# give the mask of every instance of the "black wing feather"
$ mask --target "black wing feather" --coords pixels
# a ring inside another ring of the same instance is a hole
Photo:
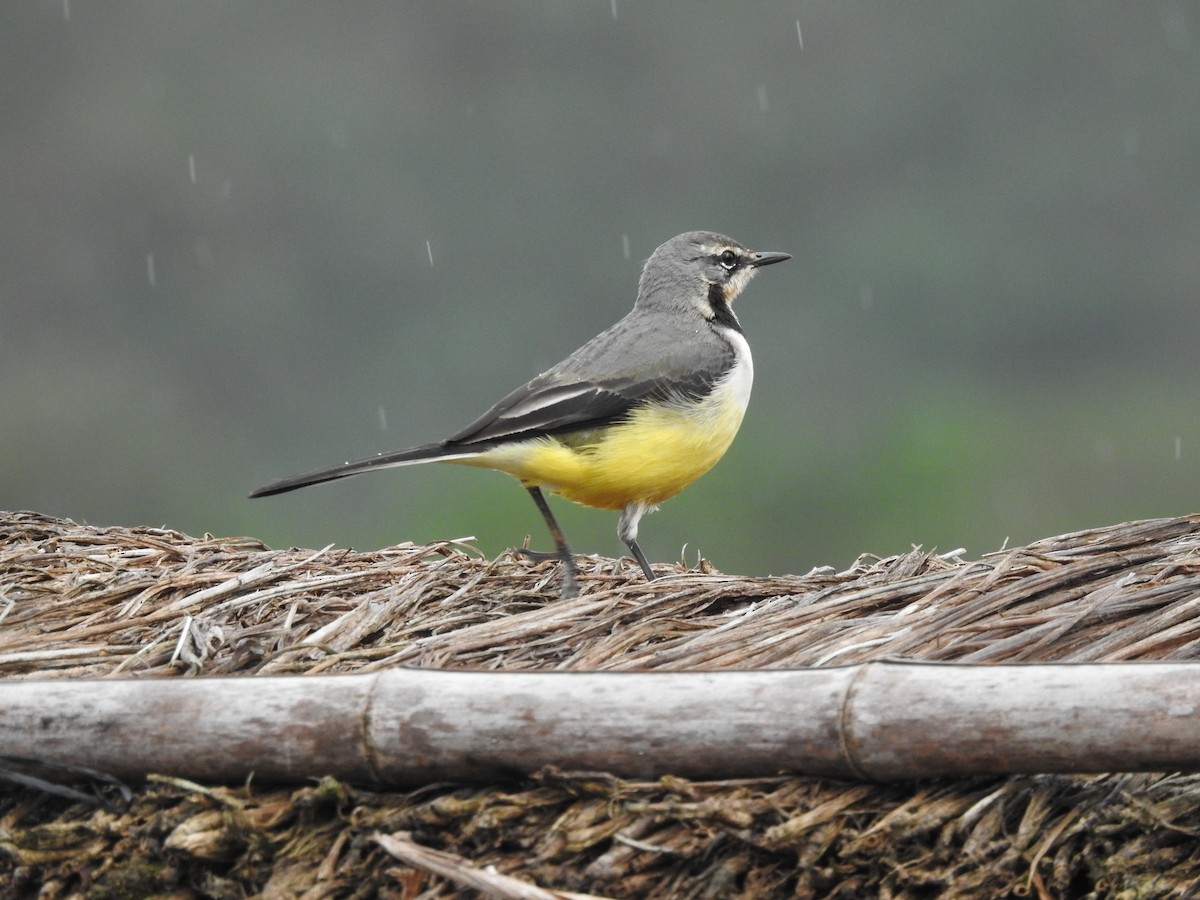
[[[654,400],[698,400],[710,392],[716,380],[711,373],[703,373],[685,381],[674,379],[623,380],[600,383],[590,382],[540,385],[538,378],[508,395],[477,420],[445,441],[446,448],[467,449],[473,445],[492,445],[502,441],[519,440],[594,429],[608,425],[628,415],[635,407]]]

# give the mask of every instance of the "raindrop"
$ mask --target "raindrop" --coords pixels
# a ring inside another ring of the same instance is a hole
[[[70,0],[63,0],[63,12],[65,21],[70,21],[71,17],[71,13]]]
[[[1166,42],[1171,51],[1186,52],[1191,48],[1192,42],[1189,23],[1183,7],[1171,5],[1165,5],[1160,12],[1160,18]]]
[[[615,21],[618,17],[617,8],[617,0],[611,0],[611,11],[612,17]]]
[[[194,250],[197,262],[204,267],[211,266],[213,261],[213,255],[211,247],[205,238],[198,238],[194,244]]]
[[[802,51],[804,48],[800,21],[798,18],[796,21],[796,29],[799,46]]]
[[[426,244],[427,252],[431,268],[434,264],[433,254],[432,253],[431,242],[427,239]]]
[[[872,286],[868,284],[861,284],[859,291],[861,308],[868,311],[874,309],[874,295]]]
[[[757,91],[758,101],[760,109],[764,113],[767,109],[767,94],[765,85],[757,85]]]
[[[1174,444],[1174,457],[1177,462],[1182,459],[1182,440],[1181,436],[1176,436]]]
[[[190,154],[188,156],[188,167],[190,182],[195,185],[196,182],[196,164],[194,155]]]
[[[386,411],[383,405],[376,406],[379,420],[380,430],[385,431],[387,430],[388,426]]]
[[[622,233],[622,239],[623,255],[625,260],[629,260],[631,255],[629,235],[626,233]]]
[[[154,255],[152,253],[146,255],[146,270],[148,282],[151,287],[156,287],[156,275]]]

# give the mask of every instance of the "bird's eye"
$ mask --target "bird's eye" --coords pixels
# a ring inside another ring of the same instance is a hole
[[[720,254],[719,261],[723,267],[731,271],[738,265],[738,256],[733,250],[726,250]]]

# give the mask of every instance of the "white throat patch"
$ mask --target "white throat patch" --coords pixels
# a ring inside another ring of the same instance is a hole
[[[743,411],[747,408],[751,394],[754,372],[753,360],[749,344],[743,335],[737,331],[729,328],[719,328],[720,334],[733,346],[735,357],[734,365],[724,377],[718,390],[726,391],[731,401]]]

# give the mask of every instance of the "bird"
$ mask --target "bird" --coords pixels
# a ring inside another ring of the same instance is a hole
[[[641,517],[709,471],[727,451],[742,422],[752,389],[753,363],[750,347],[731,305],[760,268],[792,258],[784,252],[757,252],[715,231],[691,231],[676,236],[658,246],[643,265],[633,310],[558,363],[507,395],[472,423],[444,440],[366,457],[273,482],[251,492],[250,498],[263,497],[377,470],[430,462],[451,463],[498,470],[517,478],[532,497],[556,546],[553,553],[517,550],[527,558],[560,560],[563,599],[579,595],[579,568],[542,489],[588,507],[621,511],[617,531],[649,581],[656,576],[637,540]]]

